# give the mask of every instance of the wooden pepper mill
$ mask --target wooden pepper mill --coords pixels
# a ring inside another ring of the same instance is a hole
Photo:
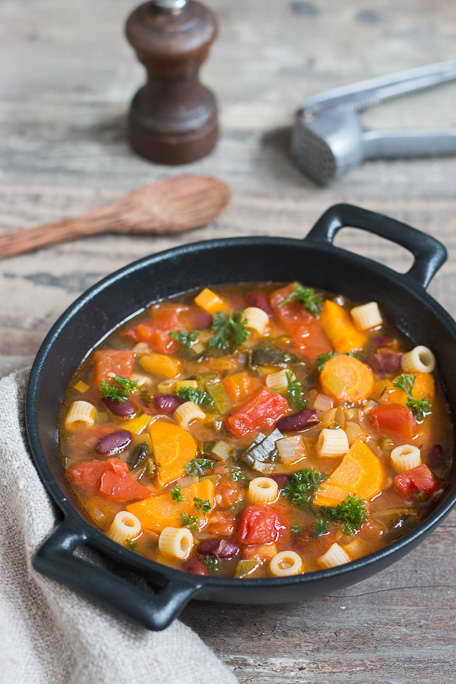
[[[148,81],[136,94],[132,102],[129,115],[129,139],[134,150],[150,161],[165,164],[182,164],[192,162],[205,156],[212,151],[217,141],[218,131],[216,100],[210,90],[201,84],[198,76],[199,68],[206,58],[210,47],[217,35],[217,23],[215,15],[207,8],[194,0],[152,0],[136,8],[129,17],[126,24],[126,36],[147,71]]]

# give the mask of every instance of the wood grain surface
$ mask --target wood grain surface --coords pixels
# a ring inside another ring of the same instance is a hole
[[[456,316],[456,158],[366,162],[330,188],[319,188],[293,168],[289,153],[290,123],[301,99],[315,92],[363,78],[436,61],[455,58],[456,4],[445,0],[401,0],[372,3],[360,0],[337,3],[326,0],[207,0],[219,17],[221,33],[202,72],[202,79],[218,95],[222,134],[213,155],[179,169],[149,164],[129,151],[125,123],[129,101],[145,76],[123,36],[123,22],[135,3],[122,0],[79,0],[70,4],[57,0],[2,0],[0,7],[0,232],[82,214],[156,178],[182,171],[216,176],[230,184],[235,196],[229,211],[212,224],[183,235],[168,237],[99,236],[0,261],[0,356],[33,356],[51,324],[82,291],[108,273],[141,256],[185,242],[238,235],[304,236],[317,218],[330,204],[346,201],[388,214],[440,238],[449,250],[449,259],[428,289],[435,298]],[[182,616],[232,669],[242,684],[276,684],[288,682],[375,683],[455,683],[455,517],[454,513],[420,547],[390,569],[352,588],[303,604],[262,608],[193,602]],[[375,127],[456,127],[456,82],[382,105],[364,116],[367,125]],[[394,245],[349,228],[336,243],[403,271],[411,265],[411,255]]]

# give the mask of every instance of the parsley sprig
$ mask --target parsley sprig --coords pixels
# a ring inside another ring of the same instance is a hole
[[[303,410],[307,405],[307,401],[304,396],[305,394],[304,389],[300,381],[295,377],[291,371],[286,371],[287,387],[287,392],[290,403],[292,407],[299,411]]]
[[[175,340],[179,342],[182,346],[187,347],[191,347],[191,344],[198,339],[198,333],[195,331],[172,331],[167,334]]]
[[[178,483],[175,488],[171,490],[171,495],[172,499],[176,501],[178,503],[184,502],[184,498],[181,491],[181,487]]]
[[[328,361],[337,355],[335,351],[329,351],[329,352],[322,354],[321,354],[317,357],[315,365],[318,372],[322,372],[323,371],[327,361]]]
[[[338,506],[334,507],[324,506],[320,508],[320,514],[330,520],[341,522],[343,534],[349,536],[355,534],[368,519],[368,514],[365,505],[365,501],[361,498],[355,495],[348,495]]]
[[[195,458],[186,464],[185,469],[187,474],[197,476],[204,476],[204,471],[210,469],[214,468],[214,461],[208,459],[202,458]]]
[[[114,400],[120,403],[124,402],[130,395],[135,388],[136,388],[137,382],[128,379],[119,375],[114,375],[111,386],[106,380],[101,380],[101,392],[102,398],[106,398]]]
[[[420,421],[431,412],[431,405],[429,401],[425,399],[415,399],[412,393],[416,377],[414,374],[408,375],[404,373],[394,380],[393,385],[396,388],[405,392],[408,398],[407,406],[412,412],[416,420]]]
[[[323,518],[317,518],[314,523],[313,532],[314,537],[318,538],[322,536],[328,532],[329,528],[329,522],[326,520],[321,519]]]
[[[321,483],[328,477],[314,468],[305,468],[293,472],[291,476],[291,482],[285,485],[284,492],[284,496],[290,499],[292,504],[300,508],[309,509],[311,508],[316,494],[321,487]]]
[[[129,538],[128,537],[125,541],[125,545],[131,550],[135,552],[137,551],[138,542],[134,542]]]
[[[195,510],[200,512],[205,515],[206,514],[211,511],[212,507],[210,501],[196,497],[194,497],[193,501]]]
[[[226,349],[230,347],[237,347],[246,341],[250,335],[250,331],[246,329],[247,320],[242,312],[230,311],[228,315],[224,312],[218,312],[214,314],[211,329],[215,336],[209,342],[210,347],[218,349]]]
[[[278,305],[280,307],[290,302],[298,301],[302,304],[304,308],[310,312],[314,317],[318,315],[323,306],[323,301],[321,296],[312,288],[303,288],[300,284],[295,284],[293,292],[283,301]]]
[[[251,480],[243,470],[239,467],[232,467],[230,471],[231,478],[233,482],[240,482],[244,487],[248,486]]]
[[[200,389],[196,389],[192,387],[183,387],[177,392],[177,396],[184,401],[191,401],[197,404],[202,406],[209,407],[213,405],[213,400],[209,394],[204,390]]]
[[[180,527],[186,527],[189,529],[197,530],[198,526],[198,520],[197,516],[191,515],[187,513],[182,512],[180,515]]]

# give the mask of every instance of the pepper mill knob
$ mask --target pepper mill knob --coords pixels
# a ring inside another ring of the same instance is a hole
[[[148,81],[136,94],[131,104],[129,116],[129,139],[134,150],[150,161],[165,164],[184,164],[200,159],[212,151],[217,141],[218,131],[216,100],[210,90],[200,83],[198,73],[217,34],[217,23],[215,15],[207,8],[194,0],[152,0],[138,7],[131,13],[126,24],[126,36],[147,71]]]

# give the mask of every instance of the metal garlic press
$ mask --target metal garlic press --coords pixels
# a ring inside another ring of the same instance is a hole
[[[332,89],[305,99],[296,113],[291,148],[293,160],[301,171],[322,185],[327,185],[367,159],[447,155],[456,154],[456,128],[443,130],[366,130],[363,126],[359,112],[388,99],[456,79],[456,59],[398,72]]]

